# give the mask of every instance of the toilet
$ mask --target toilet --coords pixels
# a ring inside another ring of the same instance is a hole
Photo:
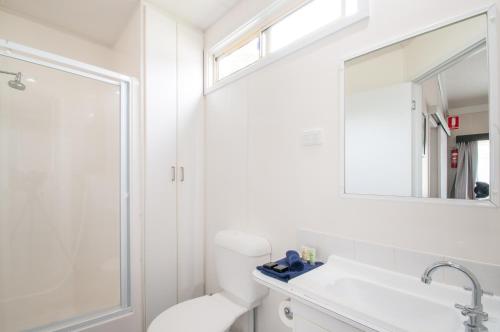
[[[218,233],[215,238],[215,259],[216,269],[219,285],[222,291],[216,294],[203,296],[177,304],[163,312],[153,320],[149,327],[147,332],[226,332],[239,317],[259,306],[262,300],[268,293],[268,289],[258,284],[253,280],[252,273],[256,267],[270,261],[271,246],[268,241],[264,238],[247,234],[239,231],[227,230]]]

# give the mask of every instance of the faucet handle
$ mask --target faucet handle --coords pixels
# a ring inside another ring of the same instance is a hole
[[[476,308],[470,306],[466,306],[458,304],[455,304],[455,308],[461,310],[462,315],[465,316],[471,316],[473,315],[482,317],[483,322],[484,321],[487,321],[489,317],[488,313],[485,312]]]

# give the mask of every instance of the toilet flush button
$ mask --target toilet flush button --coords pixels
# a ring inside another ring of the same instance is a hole
[[[308,146],[318,146],[323,145],[324,138],[323,129],[319,128],[314,128],[316,129],[307,129],[303,130],[302,135],[302,145],[307,147]]]

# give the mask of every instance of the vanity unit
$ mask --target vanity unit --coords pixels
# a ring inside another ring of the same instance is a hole
[[[258,271],[254,271],[254,278],[259,283],[283,294],[291,299],[291,308],[293,312],[294,332],[356,332],[360,331],[373,332],[459,332],[467,331],[464,322],[468,313],[456,308],[456,304],[465,305],[470,304],[473,296],[470,291],[457,287],[435,282],[430,285],[424,283],[419,277],[406,275],[337,256],[331,256],[323,266],[285,283],[263,275]],[[500,331],[500,297],[485,295],[482,299],[483,310],[489,314],[484,326],[491,332]]]

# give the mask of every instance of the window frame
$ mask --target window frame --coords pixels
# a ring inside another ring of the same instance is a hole
[[[272,53],[268,51],[266,32],[275,25],[302,8],[316,0],[299,0],[290,2],[290,0],[278,0],[270,6],[266,8],[248,22],[242,26],[205,52],[206,56],[206,66],[205,95],[210,93],[228,84],[286,56],[323,38],[358,22],[369,17],[369,0],[356,0],[358,4],[358,11],[354,14],[349,16],[345,16],[346,6],[346,0],[341,0],[341,16],[322,27],[302,36],[285,46]],[[245,67],[234,72],[218,80],[218,65],[217,60],[229,55],[245,45],[255,37],[259,37],[259,59]]]

